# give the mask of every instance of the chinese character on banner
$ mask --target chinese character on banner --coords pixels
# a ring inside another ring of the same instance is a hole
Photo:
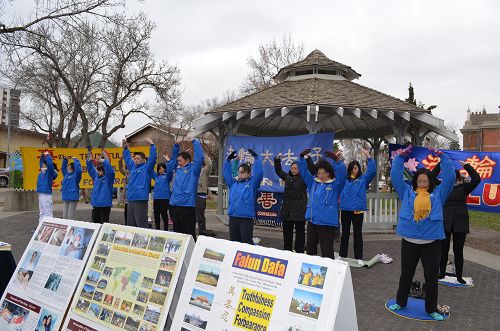
[[[253,164],[254,160],[254,158],[249,152],[242,148],[240,148],[238,152],[238,156],[240,160],[242,160],[243,163],[246,163]]]
[[[288,166],[292,165],[292,163],[296,161],[299,158],[292,155],[296,154],[292,152],[290,147],[286,153],[285,152],[283,159],[282,157],[282,161],[284,161],[284,164]]]
[[[273,182],[272,179],[270,179],[266,177],[264,177],[261,182],[261,186],[273,186]]]
[[[488,179],[492,177],[493,173],[493,168],[495,167],[496,163],[496,162],[490,159],[489,156],[485,156],[482,160],[474,154],[472,158],[468,158],[464,161],[469,164],[476,170],[479,175],[481,179]],[[468,175],[466,171],[462,169],[460,174]]]
[[[322,148],[320,147],[314,147],[309,155],[313,160],[313,163],[317,163],[322,156],[321,153]]]
[[[227,154],[226,155],[228,156],[235,150],[231,147],[233,146],[229,146],[227,150]]]
[[[425,167],[427,169],[431,171],[435,168],[440,161],[440,158],[431,154],[428,154],[426,159],[422,161],[422,163]]]
[[[271,160],[271,156],[275,155],[267,149],[266,149],[264,153],[261,153],[261,156],[263,156],[263,160],[262,162],[263,166],[266,162],[269,162],[270,165],[274,165],[274,160]]]
[[[279,181],[280,186],[283,187],[285,186],[285,181],[280,178]]]
[[[270,209],[277,203],[277,199],[274,198],[274,193],[270,192],[261,192],[260,191],[261,195],[257,200],[258,203],[261,204],[264,209]]]

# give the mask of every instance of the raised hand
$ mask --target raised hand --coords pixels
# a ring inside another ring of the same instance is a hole
[[[300,153],[300,157],[304,157],[305,155],[309,154],[311,150],[310,148],[307,148]]]
[[[459,160],[458,162],[462,167],[467,163],[465,161]]]
[[[129,147],[129,145],[126,139],[122,139],[122,147]]]
[[[145,141],[150,145],[154,144],[153,140],[149,137],[147,137],[146,136]]]
[[[170,161],[170,158],[167,151],[165,151],[163,155],[164,159],[165,158],[167,162]]]
[[[428,147],[429,150],[438,156],[442,155],[443,153],[442,151],[436,148]]]
[[[364,148],[360,151],[368,158],[370,158],[371,154],[370,156],[370,151]]]
[[[343,158],[343,152],[342,150],[338,150],[335,154],[337,158],[337,160],[339,160]]]
[[[78,158],[74,156],[70,159],[73,159],[75,162],[77,159]]]
[[[227,157],[227,160],[231,161],[231,160],[236,158],[236,153],[238,152],[234,151]]]
[[[249,148],[247,151],[254,157],[257,157],[258,155],[253,149]]]
[[[402,150],[400,154],[405,156],[410,154],[413,147],[413,145],[409,144],[411,145],[409,145],[404,149]]]
[[[281,160],[283,156],[282,153],[280,153],[274,158],[279,159]]]

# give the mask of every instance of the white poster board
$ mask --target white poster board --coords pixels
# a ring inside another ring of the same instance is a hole
[[[71,305],[63,330],[79,331],[108,330],[131,330],[154,331],[163,330],[167,322],[168,313],[174,298],[175,289],[183,271],[183,265],[191,254],[194,244],[192,236],[171,232],[108,224],[103,225]],[[184,266],[184,274],[188,268]]]
[[[59,330],[64,316],[96,238],[101,224],[97,224],[53,218],[44,218],[39,224],[32,237],[0,302],[0,330]]]
[[[268,330],[291,331],[357,330],[356,312],[350,270],[347,263],[319,257],[206,237],[199,237],[194,249],[175,315],[171,330],[193,331],[204,330]]]

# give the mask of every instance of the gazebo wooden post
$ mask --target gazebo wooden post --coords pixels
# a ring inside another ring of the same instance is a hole
[[[218,151],[218,174],[217,209],[217,215],[224,215],[223,205],[223,201],[224,197],[223,192],[223,168],[224,158],[225,154],[224,151],[225,131],[223,125],[219,125],[218,130],[218,136],[217,138],[219,150]]]
[[[376,164],[376,175],[372,182],[372,189],[373,187],[375,193],[378,193],[379,189],[380,168],[379,163],[379,154],[380,146],[383,140],[382,138],[378,137],[374,137],[371,139],[365,139],[370,145],[373,150],[373,157]]]

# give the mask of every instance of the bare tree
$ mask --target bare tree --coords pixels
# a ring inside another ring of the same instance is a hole
[[[140,98],[145,89],[153,89],[159,99],[175,102],[180,96],[178,88],[180,81],[177,68],[164,61],[160,62],[156,61],[150,49],[149,42],[154,25],[142,14],[127,18],[124,14],[115,14],[112,19],[113,23],[104,25],[94,21],[80,21],[62,28],[52,22],[40,23],[36,28],[36,33],[4,35],[2,49],[7,59],[2,71],[14,85],[24,90],[34,102],[32,108],[22,115],[39,131],[48,133],[50,137],[49,144],[66,147],[77,133],[76,129],[80,130],[80,136],[87,146],[90,142],[89,134],[99,131],[102,135],[100,143],[103,147],[107,139],[119,129],[125,127],[125,119],[136,112],[150,116],[150,105]],[[45,120],[40,120],[40,109],[43,109]]]
[[[428,134],[425,138],[423,143],[424,147],[431,147],[441,149],[449,149],[452,140],[443,137],[436,133],[433,132]],[[445,126],[448,131],[455,132],[457,128],[457,124],[453,122],[447,122],[449,123],[445,123]]]
[[[246,95],[260,91],[269,87],[275,84],[273,77],[278,73],[279,69],[283,67],[299,61],[304,58],[304,47],[302,43],[296,42],[292,39],[291,35],[284,35],[280,41],[273,40],[272,42],[259,45],[259,55],[257,58],[251,57],[246,60],[250,70],[247,77],[240,88],[242,95]]]
[[[65,24],[79,16],[94,16],[104,18],[107,16],[106,9],[112,7],[124,5],[124,0],[47,0],[43,1],[35,0],[33,8],[28,17],[15,18],[17,15],[10,10],[15,0],[0,0],[0,34],[10,34],[16,32],[20,32],[37,33],[37,29],[40,25],[49,21],[60,24]],[[5,16],[12,17],[9,22],[5,22]]]

